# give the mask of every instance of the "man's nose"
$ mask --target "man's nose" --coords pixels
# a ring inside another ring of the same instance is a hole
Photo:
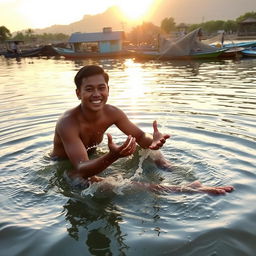
[[[93,92],[93,96],[99,96],[100,94],[99,90],[95,89]]]

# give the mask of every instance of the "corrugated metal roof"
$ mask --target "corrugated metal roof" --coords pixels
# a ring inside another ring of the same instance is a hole
[[[107,32],[87,33],[73,33],[70,37],[68,42],[71,43],[75,43],[90,42],[109,41],[117,40],[121,40],[123,37],[123,31],[115,31],[111,32]]]
[[[256,23],[256,19],[252,17],[250,17],[240,22],[241,23]]]

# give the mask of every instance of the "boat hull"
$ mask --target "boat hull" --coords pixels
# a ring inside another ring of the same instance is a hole
[[[256,57],[256,50],[252,49],[246,49],[242,51],[242,54],[246,57]]]
[[[217,58],[225,51],[223,50],[218,50],[220,51],[208,52],[200,52],[189,55],[177,56],[170,56],[162,55],[158,53],[135,53],[135,57],[139,59],[147,59],[166,60],[195,60],[208,59]]]
[[[24,51],[20,53],[7,52],[3,53],[4,57],[7,58],[14,58],[29,57],[36,57],[40,55],[41,49],[42,48],[37,48],[39,49],[36,49]]]
[[[96,58],[112,58],[125,57],[129,57],[131,56],[131,52],[127,51],[112,52],[106,53],[86,52],[74,52],[73,50],[69,49],[54,47],[53,48],[59,55],[63,56],[68,59],[77,59]]]

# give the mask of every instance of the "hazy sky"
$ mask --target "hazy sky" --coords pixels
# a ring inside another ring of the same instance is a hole
[[[19,30],[30,28],[42,28],[57,24],[68,24],[82,19],[85,14],[95,14],[103,12],[109,7],[115,5],[119,6],[122,10],[123,14],[126,19],[136,19],[145,20],[150,19],[153,23],[158,24],[161,18],[170,17],[174,17],[176,22],[182,22],[195,23],[203,20],[216,19],[234,19],[240,15],[248,11],[256,11],[256,0],[73,0],[68,2],[59,0],[0,0],[0,26],[3,25],[13,32]],[[152,13],[154,13],[154,20],[152,20]]]

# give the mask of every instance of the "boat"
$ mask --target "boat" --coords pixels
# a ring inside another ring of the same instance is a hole
[[[248,48],[243,50],[242,52],[243,56],[248,57],[256,57],[256,47],[254,48]]]
[[[68,48],[54,47],[53,48],[59,55],[63,56],[68,59],[76,59],[95,58],[114,58],[123,57],[127,57],[131,56],[131,52],[129,51],[125,51],[109,52],[105,53],[93,52],[76,52],[72,49]]]
[[[215,47],[202,43],[199,39],[201,29],[199,28],[186,35],[181,38],[174,41],[171,41],[167,39],[163,38],[160,39],[160,44],[159,51],[151,52],[137,52],[136,55],[137,58],[145,59],[145,58],[149,59],[170,60],[189,60],[208,59],[217,58],[228,49],[218,49]]]
[[[256,47],[256,41],[250,41],[246,42],[234,43],[224,44],[223,47],[226,48],[240,47],[247,48],[252,47]]]
[[[15,58],[28,57],[32,57],[47,56],[47,57],[51,56],[55,56],[59,55],[53,48],[51,45],[44,45],[44,46],[27,50],[23,50],[18,52],[14,52],[10,50],[8,50],[4,52],[2,52],[2,55],[6,58]]]
[[[135,57],[138,59],[158,60],[199,60],[208,59],[217,58],[226,50],[219,49],[215,51],[213,51],[195,52],[188,55],[169,56],[163,55],[158,52],[146,52],[134,53]]]
[[[4,53],[3,54],[5,58],[12,58],[29,57],[36,57],[40,55],[41,49],[42,48],[38,48],[34,49],[26,50],[20,52],[16,52],[8,51]]]
[[[242,51],[246,48],[240,47],[236,47],[228,48],[222,47],[224,48],[219,48],[224,50],[226,50],[222,52],[219,56],[219,58],[228,59],[238,59],[242,57],[243,55]]]

